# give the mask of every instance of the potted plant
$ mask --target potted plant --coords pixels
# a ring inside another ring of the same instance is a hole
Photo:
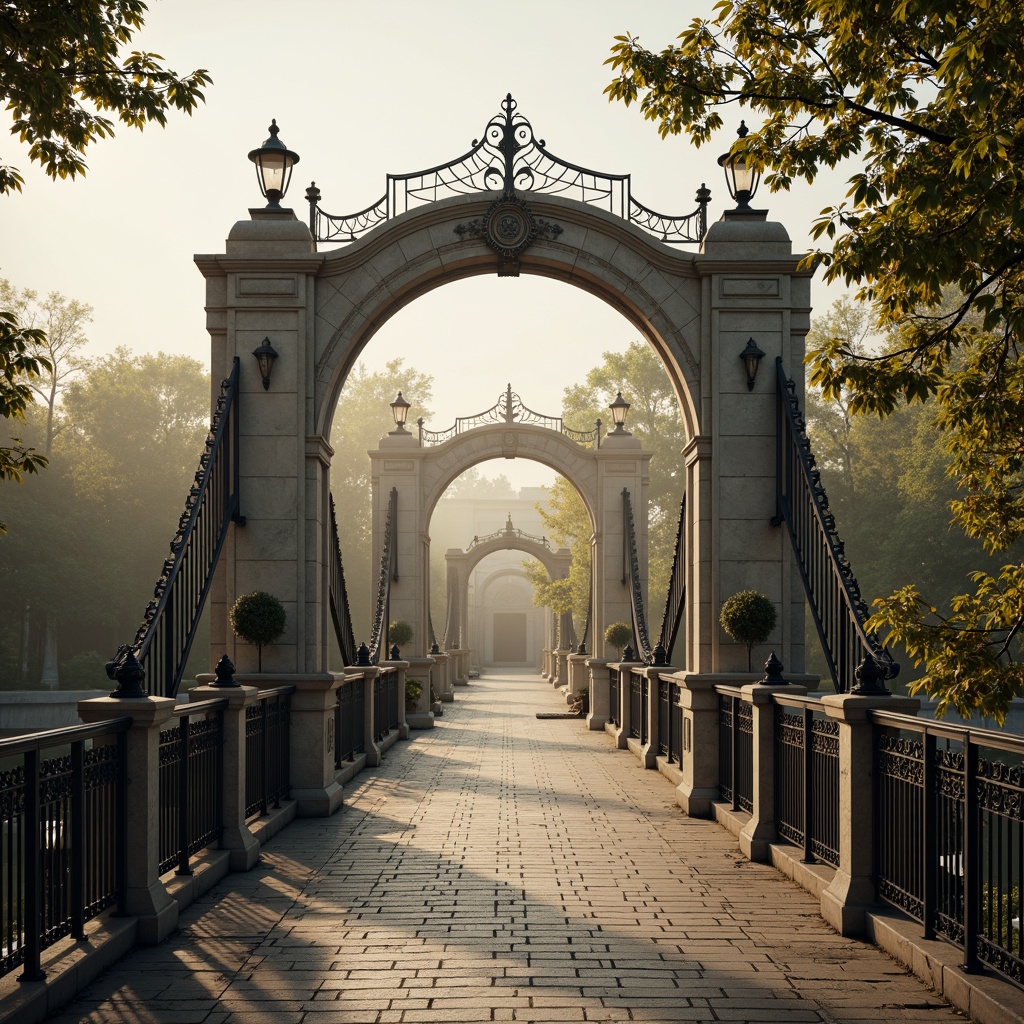
[[[430,698],[431,710],[435,715],[439,716],[443,714],[443,707],[436,693],[432,683],[430,684]]]
[[[388,629],[388,643],[391,649],[391,659],[398,659],[401,648],[413,640],[414,632],[412,627],[408,622],[401,620],[397,620],[390,623]]]
[[[405,704],[407,713],[416,711],[420,697],[422,693],[422,684],[418,681],[414,679],[407,679],[405,685]]]
[[[633,634],[632,629],[626,622],[616,622],[611,624],[606,628],[604,636],[605,642],[609,645],[618,649],[619,653],[619,659],[621,660],[624,648],[631,642]]]
[[[244,641],[256,645],[258,653],[258,671],[262,672],[262,646],[273,643],[283,634],[286,624],[286,612],[279,599],[265,591],[254,591],[237,598],[229,612],[230,622],[235,635]]]
[[[589,689],[579,689],[572,694],[569,703],[569,712],[583,716],[589,714]]]
[[[738,592],[724,602],[720,615],[720,624],[731,639],[746,646],[748,658],[748,671],[751,671],[753,646],[765,643],[777,625],[777,612],[774,604],[767,596],[753,589]]]

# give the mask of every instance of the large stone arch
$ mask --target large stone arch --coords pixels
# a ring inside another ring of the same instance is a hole
[[[378,551],[382,547],[390,495],[397,491],[396,552],[401,571],[390,587],[390,618],[408,621],[415,631],[410,654],[425,657],[429,646],[430,541],[429,526],[433,510],[450,483],[478,463],[498,458],[525,458],[542,463],[562,474],[578,491],[591,517],[592,610],[593,636],[602,637],[607,623],[629,619],[629,591],[622,581],[623,489],[629,490],[635,510],[639,564],[647,565],[647,498],[650,456],[628,432],[607,434],[600,448],[582,446],[553,429],[532,424],[502,423],[476,427],[435,446],[422,446],[416,434],[399,428],[382,438],[377,450],[370,452],[373,499],[373,548]]]
[[[231,229],[224,253],[195,258],[207,281],[206,305],[214,383],[227,376],[233,357],[241,358],[241,494],[248,525],[232,532],[225,545],[211,597],[211,654],[227,650],[241,669],[252,664],[253,652],[234,642],[227,611],[237,594],[259,587],[281,596],[288,613],[288,632],[265,659],[273,669],[288,673],[323,672],[328,666],[329,434],[333,411],[350,368],[369,339],[395,312],[429,290],[472,275],[502,271],[502,261],[475,228],[500,193],[475,192],[386,216],[359,240],[319,253],[307,227],[288,209],[255,210]],[[517,256],[516,273],[543,275],[585,289],[621,311],[656,350],[672,380],[689,440],[681,456],[687,496],[685,649],[675,663],[699,673],[742,669],[744,651],[729,642],[716,624],[722,600],[741,588],[755,587],[773,598],[781,612],[777,648],[787,667],[798,672],[803,666],[803,595],[793,575],[784,533],[770,525],[774,510],[775,411],[770,364],[778,356],[792,372],[802,365],[810,312],[809,271],[800,270],[785,230],[757,211],[731,211],[709,228],[697,252],[666,245],[622,216],[570,198],[525,190],[514,197],[548,226]],[[751,391],[738,356],[751,337],[765,354],[765,366]],[[251,353],[267,337],[280,355],[266,392]]]

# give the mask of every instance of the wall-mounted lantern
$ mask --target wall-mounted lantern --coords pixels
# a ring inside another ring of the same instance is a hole
[[[270,136],[260,147],[249,152],[248,157],[256,166],[257,178],[261,192],[268,201],[266,209],[280,209],[280,200],[284,197],[289,185],[293,167],[299,160],[299,155],[289,149],[277,138],[279,130],[274,119],[269,129]]]
[[[630,405],[623,397],[620,390],[615,400],[610,405],[615,426],[613,432],[615,434],[623,434],[628,433],[625,429],[625,421]]]
[[[739,355],[743,362],[747,377],[747,384],[748,390],[753,391],[761,359],[767,354],[758,347],[753,338],[750,338],[745,348]]]
[[[399,391],[395,400],[390,405],[396,427],[396,433],[408,433],[405,425],[407,420],[410,404],[404,399],[401,391]]]
[[[274,361],[278,358],[278,354],[271,344],[269,338],[265,338],[263,343],[251,353],[256,357],[258,364],[264,389],[269,390],[270,382]]]

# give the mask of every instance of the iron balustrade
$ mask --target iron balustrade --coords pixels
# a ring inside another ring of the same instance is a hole
[[[106,671],[114,679],[131,652],[148,675],[148,692],[174,698],[180,684],[230,523],[245,524],[245,518],[239,514],[239,359],[235,356],[230,376],[223,381],[204,451],[161,574],[133,643],[121,646]]]
[[[620,677],[618,669],[614,667],[609,667],[609,719],[617,729],[621,727],[620,682]]]
[[[880,684],[858,683],[858,670],[865,657],[874,661],[881,678],[894,678],[900,669],[875,635],[866,631],[868,611],[844,550],[813,455],[796,394],[796,383],[787,377],[781,359],[777,357],[776,510],[773,524],[785,523],[830,674],[837,692],[887,692]]]
[[[639,740],[641,745],[646,744],[648,739],[649,703],[649,679],[640,673],[630,671],[630,709],[631,713],[630,730],[630,736]]]
[[[664,756],[669,764],[682,765],[682,744],[683,712],[679,702],[679,685],[667,679],[658,678],[658,691],[659,713],[658,719],[659,753]]]
[[[530,122],[516,111],[517,103],[509,93],[501,104],[501,112],[489,120],[480,139],[473,141],[471,150],[451,161],[413,173],[387,176],[385,193],[377,202],[353,214],[337,216],[326,213],[319,206],[321,194],[314,181],[305,193],[310,206],[309,227],[315,241],[350,243],[386,221],[413,208],[456,196],[492,191],[503,194],[525,191],[565,196],[602,208],[669,244],[698,243],[707,231],[707,208],[712,194],[703,184],[697,192],[697,209],[688,215],[676,216],[661,214],[640,203],[631,194],[631,175],[607,174],[570,163],[554,155],[534,133]]]
[[[365,680],[362,674],[352,676],[347,676],[337,690],[337,700],[334,711],[334,730],[336,739],[335,758],[335,768],[340,769],[344,763],[354,762],[357,756],[365,753]]]
[[[780,836],[803,848],[803,860],[808,863],[819,861],[834,867],[839,866],[839,758],[838,723],[827,718],[814,702],[775,696],[774,760],[776,823]]]
[[[282,799],[287,799],[290,792],[290,718],[291,696],[295,690],[294,685],[259,690],[257,701],[246,708],[245,734],[246,762],[245,813],[247,817],[266,815],[271,807],[279,807]]]
[[[966,970],[976,970],[983,965],[1024,986],[1024,951],[1021,927],[1024,914],[1024,745],[1022,737],[923,720],[887,712],[870,711],[875,743],[875,861],[879,896],[922,924],[925,936],[942,938],[962,948]]]
[[[357,655],[340,545],[340,537],[337,524],[335,502],[331,494],[330,503],[331,545],[329,553],[329,590],[330,612],[344,667],[356,664]]]
[[[393,667],[385,667],[374,681],[374,697],[373,720],[374,738],[376,742],[382,741],[390,731],[399,727],[400,717],[398,670]]]
[[[177,707],[172,714],[177,720],[175,725],[160,732],[159,761],[159,870],[162,874],[174,868],[179,875],[191,874],[190,859],[191,855],[217,842],[221,834],[224,775],[223,754],[223,712],[229,702],[220,698]]]
[[[719,695],[719,792],[721,799],[730,803],[733,810],[753,811],[753,710],[750,702],[742,700],[740,693],[736,688],[719,686],[715,688]]]
[[[93,725],[70,727],[0,741],[0,977],[22,967],[21,981],[42,981],[41,952],[63,937],[85,938],[84,924],[109,908],[123,909],[127,859],[126,734],[133,720],[128,716]]]

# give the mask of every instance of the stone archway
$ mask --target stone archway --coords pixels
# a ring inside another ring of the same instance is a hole
[[[341,247],[320,253],[310,229],[288,209],[257,209],[231,229],[224,253],[195,258],[207,281],[206,303],[214,382],[225,376],[234,356],[241,358],[243,409],[239,465],[246,525],[227,538],[211,597],[211,652],[227,652],[244,668],[251,652],[235,644],[226,614],[235,595],[260,586],[281,596],[288,613],[288,633],[269,653],[272,666],[283,673],[323,672],[328,666],[328,522],[331,418],[343,385],[362,348],[392,315],[419,296],[452,281],[479,274],[538,274],[584,289],[620,311],[656,351],[675,389],[689,441],[681,457],[687,495],[685,668],[696,673],[742,668],[742,652],[719,631],[716,614],[725,596],[751,585],[770,595],[780,609],[779,654],[792,671],[803,666],[803,600],[782,532],[772,528],[776,423],[769,372],[749,391],[739,354],[752,337],[770,362],[778,356],[791,368],[802,364],[810,311],[809,270],[800,270],[786,231],[760,211],[733,211],[692,237],[692,250],[665,243],[682,241],[678,226],[696,216],[662,217],[631,198],[628,178],[584,172],[552,157],[508,100],[469,155],[433,172],[390,178],[382,201],[349,218],[329,218],[314,204],[311,218],[318,237],[337,239]],[[279,354],[270,389],[265,392],[251,352],[267,338]],[[508,249],[498,237],[516,218],[522,230]],[[325,221],[342,227],[322,232]]]

